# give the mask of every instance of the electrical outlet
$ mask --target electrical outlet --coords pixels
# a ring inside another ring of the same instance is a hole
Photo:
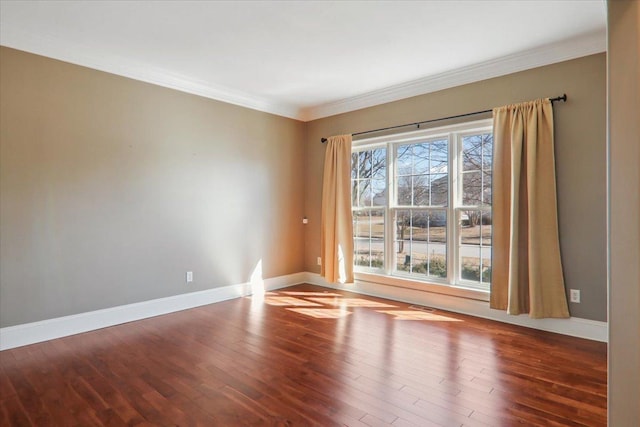
[[[580,290],[572,289],[570,289],[570,302],[575,303],[580,303]]]
[[[189,283],[193,282],[193,272],[191,271],[187,271],[186,274],[186,282]]]
[[[322,264],[322,259],[321,257],[317,257],[317,265],[321,266]]]

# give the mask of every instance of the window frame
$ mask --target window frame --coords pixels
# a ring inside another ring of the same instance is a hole
[[[382,206],[372,206],[371,209],[382,210],[384,214],[384,264],[382,268],[364,268],[354,264],[354,271],[356,279],[391,285],[431,291],[483,300],[487,300],[489,287],[477,282],[461,279],[462,261],[460,257],[462,212],[466,210],[478,210],[491,212],[491,205],[462,205],[462,160],[463,140],[465,136],[493,133],[491,118],[407,132],[353,140],[351,153],[381,147],[386,147],[386,203]],[[399,210],[429,211],[445,209],[446,215],[446,255],[447,277],[442,279],[432,276],[417,277],[410,274],[403,274],[397,270],[395,263],[396,252],[395,215]],[[398,147],[407,144],[441,140],[446,139],[448,144],[447,167],[448,185],[447,206],[406,206],[397,204],[396,160]]]

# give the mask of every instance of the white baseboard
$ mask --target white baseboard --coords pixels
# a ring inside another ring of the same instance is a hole
[[[103,328],[249,295],[253,292],[251,282],[233,285],[136,303],[14,326],[0,328],[0,351]],[[559,319],[532,319],[525,315],[517,316],[508,315],[504,312],[490,309],[487,302],[483,301],[418,290],[356,280],[354,284],[345,285],[328,283],[318,273],[302,272],[263,280],[264,291],[274,290],[302,283],[309,283],[329,288],[338,289],[379,297],[437,308],[445,310],[527,327],[604,342],[608,341],[608,323],[579,318]]]
[[[254,285],[250,283],[233,285],[130,304],[30,323],[0,328],[0,351],[85,332],[178,311],[227,300],[252,294]],[[266,291],[278,289],[305,282],[307,276],[306,272],[265,279],[261,284]]]
[[[608,342],[608,322],[603,322],[572,317],[568,319],[532,319],[526,315],[514,316],[499,310],[490,309],[488,302],[472,299],[388,285],[357,280],[352,284],[329,283],[318,274],[307,272],[304,282],[325,287],[344,290],[362,294],[431,307],[459,313],[551,332],[603,342]]]

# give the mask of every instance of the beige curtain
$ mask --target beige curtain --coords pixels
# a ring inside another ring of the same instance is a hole
[[[562,268],[558,234],[556,188],[553,129],[553,108],[549,99],[544,99],[493,109],[494,153],[493,186],[493,247],[492,278],[490,307],[505,310],[510,314],[528,313],[533,318],[569,318]]]
[[[342,135],[328,138],[325,156],[323,182],[321,227],[321,254],[322,260],[321,275],[331,282],[353,282],[353,241],[350,180],[351,174],[351,155],[352,135]]]

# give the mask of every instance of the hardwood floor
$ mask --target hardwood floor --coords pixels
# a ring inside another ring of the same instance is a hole
[[[226,426],[247,425],[294,426],[515,426],[606,426],[606,344],[528,329],[442,311],[429,312],[410,308],[407,304],[306,285],[301,285],[266,294],[265,298],[243,298],[19,348],[0,352],[0,426],[180,425]]]

